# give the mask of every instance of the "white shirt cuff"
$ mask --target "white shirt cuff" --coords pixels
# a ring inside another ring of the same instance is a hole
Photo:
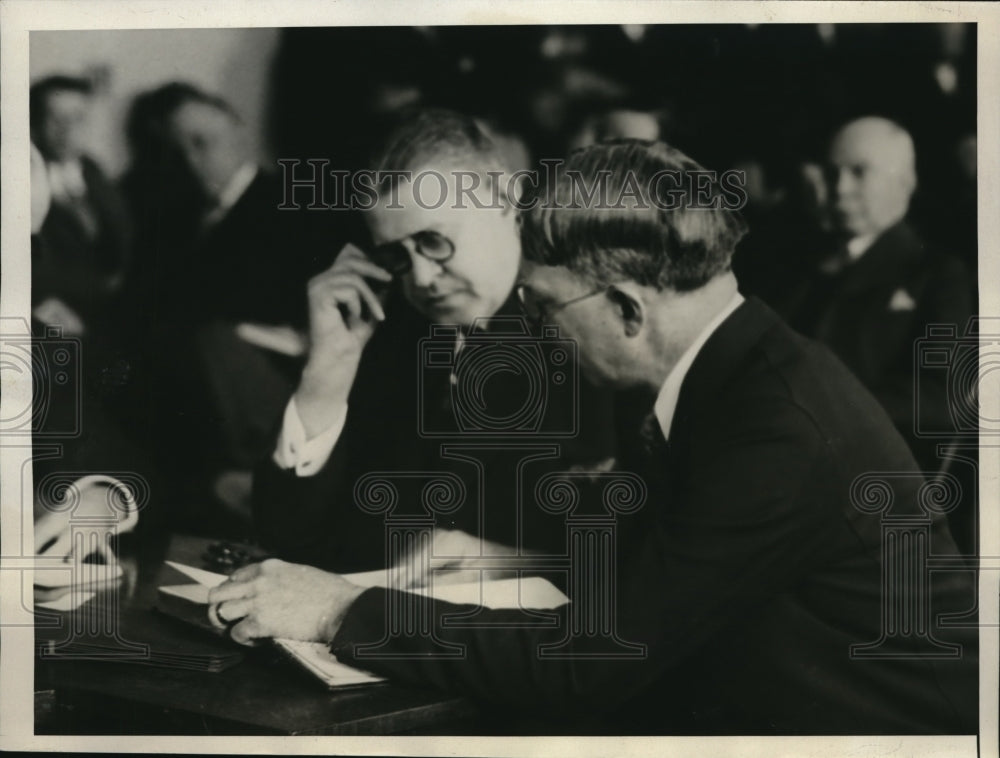
[[[343,429],[347,414],[347,403],[342,404],[334,421],[330,427],[312,439],[308,439],[293,397],[286,407],[281,431],[273,459],[281,469],[294,469],[297,476],[305,477],[313,475],[323,467],[329,458]]]

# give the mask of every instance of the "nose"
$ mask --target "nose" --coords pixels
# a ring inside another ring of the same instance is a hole
[[[432,282],[440,275],[442,268],[440,264],[428,259],[411,248],[407,249],[411,259],[411,268],[410,275],[415,286],[422,288],[429,287]]]
[[[835,174],[834,186],[835,196],[841,198],[850,194],[854,189],[854,180],[849,170],[845,169],[838,169]]]

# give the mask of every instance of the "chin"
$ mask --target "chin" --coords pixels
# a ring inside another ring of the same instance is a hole
[[[579,365],[581,375],[592,385],[599,388],[613,388],[619,386],[614,377],[607,373],[590,364],[587,364],[581,361]]]
[[[468,297],[463,294],[449,298],[439,303],[425,302],[419,310],[430,320],[437,323],[454,324],[469,326],[478,318],[488,318],[493,315],[478,299]]]

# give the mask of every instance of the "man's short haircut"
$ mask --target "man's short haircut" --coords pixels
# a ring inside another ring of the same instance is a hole
[[[484,174],[488,171],[508,171],[503,153],[472,117],[451,110],[434,108],[413,111],[403,115],[398,125],[387,137],[375,156],[372,167],[376,172],[417,171],[423,168],[446,166],[456,168],[460,166]],[[388,173],[380,189],[394,185],[398,180]]]
[[[680,151],[661,142],[637,140],[615,140],[575,150],[557,170],[551,184],[542,183],[524,207],[530,208],[521,216],[523,254],[527,260],[545,265],[563,266],[599,284],[629,280],[661,290],[690,291],[700,287],[719,274],[729,271],[733,251],[748,229],[740,214],[722,204],[719,183],[713,178],[708,190],[712,202],[691,202],[697,174],[707,175],[707,170]],[[607,203],[580,202],[580,180],[591,185],[603,172],[607,179]],[[672,203],[662,197],[672,183],[656,179],[667,171],[683,191],[679,201]]]
[[[29,122],[32,129],[39,128],[47,110],[47,102],[50,95],[59,92],[68,91],[90,96],[93,91],[92,85],[87,79],[64,75],[54,75],[39,80],[31,86],[29,96]]]

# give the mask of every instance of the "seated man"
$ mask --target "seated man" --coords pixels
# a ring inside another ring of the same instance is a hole
[[[963,335],[972,307],[968,279],[961,261],[932,248],[906,218],[917,183],[915,150],[911,136],[897,124],[884,118],[866,117],[846,123],[833,138],[828,155],[827,176],[829,209],[837,244],[805,284],[790,312],[790,323],[802,333],[828,345],[883,406],[925,470],[932,473],[945,465],[936,450],[939,439],[921,438],[916,432],[914,346],[926,334],[928,325],[952,325]],[[948,394],[931,373],[920,377],[920,411],[933,428],[949,428]]]
[[[198,504],[181,517],[203,528],[206,513],[200,502],[214,497],[249,524],[250,472],[272,446],[272,435],[300,371],[301,337],[295,327],[304,328],[306,315],[304,289],[309,277],[327,265],[332,256],[330,234],[321,240],[317,232],[340,220],[335,213],[281,211],[283,188],[280,178],[257,164],[242,119],[224,99],[185,85],[172,85],[157,106],[165,137],[197,188],[197,221],[188,242],[152,251],[141,262],[148,332],[143,336],[155,374],[149,392],[157,397],[159,458],[173,475],[169,481],[185,483],[174,496],[176,502]],[[223,514],[219,530],[229,529]],[[175,188],[168,183],[159,189],[162,193]]]
[[[381,201],[364,214],[374,245],[368,256],[355,246],[345,247],[329,270],[315,277],[309,284],[311,350],[297,390],[287,408],[274,457],[255,471],[254,494],[256,525],[262,540],[283,558],[346,571],[385,567],[385,515],[365,513],[358,505],[356,486],[368,474],[378,471],[406,507],[417,503],[434,472],[445,472],[467,495],[439,524],[514,546],[548,541],[538,532],[551,525],[553,541],[562,538],[562,521],[546,519],[535,507],[520,508],[519,501],[542,471],[603,460],[613,453],[603,419],[610,417],[611,399],[575,382],[556,383],[561,368],[547,362],[547,344],[526,334],[514,287],[521,255],[516,218],[505,191],[510,171],[499,148],[469,117],[446,111],[428,109],[403,122],[387,140],[373,166],[386,179],[377,189]],[[534,428],[529,417],[534,409],[541,413]],[[411,180],[391,175],[393,171],[410,172]]]
[[[956,551],[943,517],[924,506],[926,492],[911,453],[879,404],[828,350],[795,334],[758,300],[741,298],[729,261],[744,228],[738,214],[717,203],[706,209],[696,161],[661,143],[624,141],[594,146],[573,154],[523,219],[522,295],[528,314],[557,325],[579,345],[581,367],[595,381],[645,397],[645,415],[627,466],[643,476],[648,494],[645,506],[619,523],[617,576],[605,566],[570,564],[570,617],[604,597],[605,616],[578,627],[563,618],[558,628],[525,627],[520,611],[489,610],[476,618],[507,628],[435,626],[433,634],[389,634],[392,610],[403,600],[400,591],[358,587],[334,574],[275,561],[244,567],[211,594],[224,618],[243,618],[231,631],[239,642],[273,635],[327,641],[338,658],[406,682],[431,685],[535,712],[567,712],[595,724],[595,712],[609,715],[605,729],[620,733],[763,733],[814,734],[975,732],[977,687],[975,631],[932,625],[938,614],[967,612],[976,602],[968,572],[938,572],[931,579],[918,548],[926,538],[935,556]],[[597,177],[606,171],[610,208],[581,205],[570,176]],[[417,618],[471,612],[470,608],[417,597],[409,604]],[[448,658],[434,655],[442,641],[465,645],[463,656]],[[901,514],[920,535],[886,535]],[[887,569],[909,566],[927,581],[911,582]],[[361,647],[384,640],[381,657],[364,657]]]
[[[66,335],[96,337],[103,341],[117,340],[121,328],[117,308],[129,255],[129,237],[126,211],[117,190],[101,168],[87,153],[88,124],[93,106],[91,85],[85,80],[66,76],[52,76],[33,83],[30,94],[30,116],[32,139],[43,155],[51,197],[51,206],[38,233],[39,244],[32,262],[32,294],[34,315],[42,322],[61,327]]]

